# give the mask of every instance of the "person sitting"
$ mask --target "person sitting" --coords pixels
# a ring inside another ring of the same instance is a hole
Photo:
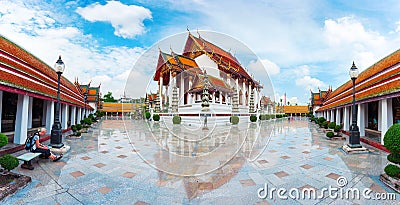
[[[55,162],[61,159],[63,155],[57,156],[52,153],[51,152],[48,146],[41,144],[39,139],[40,137],[45,135],[47,131],[45,128],[41,128],[40,127],[39,132],[35,133],[32,140],[33,144],[31,152],[36,153],[41,153],[43,154],[45,158],[49,158]]]

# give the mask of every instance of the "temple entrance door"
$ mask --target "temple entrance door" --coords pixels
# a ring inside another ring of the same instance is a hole
[[[1,126],[1,132],[8,132],[13,131],[15,130],[15,126],[16,114],[17,108],[18,94],[11,93],[9,92],[3,91],[2,107]]]
[[[32,128],[35,128],[40,127],[45,125],[42,123],[43,113],[43,104],[44,104],[42,99],[34,98],[33,97],[32,114]]]

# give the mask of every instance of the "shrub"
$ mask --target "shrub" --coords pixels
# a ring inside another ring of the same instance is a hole
[[[174,116],[172,120],[173,122],[173,124],[180,124],[181,122],[181,117],[179,116]]]
[[[153,120],[155,121],[159,121],[160,119],[160,115],[156,114],[153,115]]]
[[[325,121],[327,120],[323,117],[321,117],[317,119],[317,123],[321,125],[324,121]]]
[[[239,117],[237,116],[231,116],[230,118],[230,122],[235,125],[239,123]]]
[[[84,120],[84,124],[85,124],[90,126],[92,123],[91,119],[89,118],[84,118],[83,122]]]
[[[393,124],[387,131],[384,137],[384,145],[390,152],[395,154],[398,156],[400,156],[400,124],[396,123],[398,124]]]
[[[327,132],[326,135],[328,138],[332,138],[334,135],[334,133],[332,132]]]
[[[335,132],[339,132],[342,127],[341,125],[336,125],[334,129]]]
[[[257,121],[257,117],[255,115],[251,115],[250,118],[251,123],[252,122],[256,122]]]
[[[146,111],[145,113],[145,117],[147,120],[150,119],[151,115],[150,112]]]
[[[336,125],[336,123],[334,122],[330,122],[328,126],[330,129],[335,129]]]
[[[260,114],[262,115],[259,116],[259,120],[267,120],[267,115]]]
[[[391,164],[390,164],[386,166],[384,170],[387,175],[391,177],[398,178],[399,180],[400,176],[400,168],[398,166]]]
[[[77,132],[76,135],[77,136],[81,136],[81,132]]]
[[[19,165],[19,162],[17,158],[9,154],[8,154],[4,155],[4,156],[0,158],[0,165],[5,169],[9,171],[10,171],[15,168]]]
[[[75,126],[77,130],[78,131],[82,129],[82,125],[80,124],[78,124]]]
[[[71,128],[72,131],[75,132],[77,131],[76,125],[72,125]]]
[[[396,155],[392,153],[387,156],[388,161],[389,161],[396,164],[400,164],[400,156],[396,156]]]
[[[324,121],[322,124],[322,125],[326,130],[328,127],[328,121]]]
[[[0,148],[8,144],[8,138],[5,134],[1,133],[0,134]]]

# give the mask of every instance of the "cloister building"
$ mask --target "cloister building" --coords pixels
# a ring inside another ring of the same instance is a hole
[[[55,116],[55,110],[57,99],[57,91],[58,79],[57,74],[54,69],[27,51],[0,35],[0,128],[0,132],[6,134],[13,143],[20,144],[24,143],[28,133],[38,127],[45,127],[50,132]],[[60,84],[60,118],[62,129],[66,129],[71,125],[78,124],[83,117],[86,109],[87,113],[91,113],[95,109],[90,105],[85,103],[84,98],[78,87],[61,75]],[[58,58],[55,53],[55,60]]]
[[[360,73],[355,82],[355,88],[357,121],[360,131],[360,136],[377,142],[383,145],[383,139],[385,134],[389,127],[395,123],[400,123],[400,50],[397,50]],[[329,121],[338,123],[342,125],[344,130],[348,131],[352,121],[352,94],[353,90],[352,81],[348,81],[335,90],[321,91],[318,93],[312,93],[311,99],[311,103],[314,107],[314,115],[318,117],[324,117]]]

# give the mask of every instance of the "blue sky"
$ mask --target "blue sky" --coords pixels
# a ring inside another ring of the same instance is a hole
[[[198,29],[220,32],[231,36],[249,47],[261,60],[267,71],[274,86],[277,100],[286,92],[288,101],[307,105],[310,95],[310,90],[325,89],[330,85],[334,89],[349,80],[348,71],[354,59],[358,69],[363,70],[379,60],[400,48],[400,2],[395,0],[383,1],[362,0],[346,1],[326,1],[316,0],[294,1],[290,0],[236,1],[177,0],[155,1],[43,1],[39,0],[9,1],[0,0],[0,34],[15,42],[48,64],[53,65],[60,53],[66,65],[65,76],[72,81],[78,76],[81,83],[92,81],[92,85],[102,84],[102,93],[112,92],[118,99],[123,93],[125,83],[137,59],[154,44],[165,37],[186,31],[187,26],[194,32]]]

